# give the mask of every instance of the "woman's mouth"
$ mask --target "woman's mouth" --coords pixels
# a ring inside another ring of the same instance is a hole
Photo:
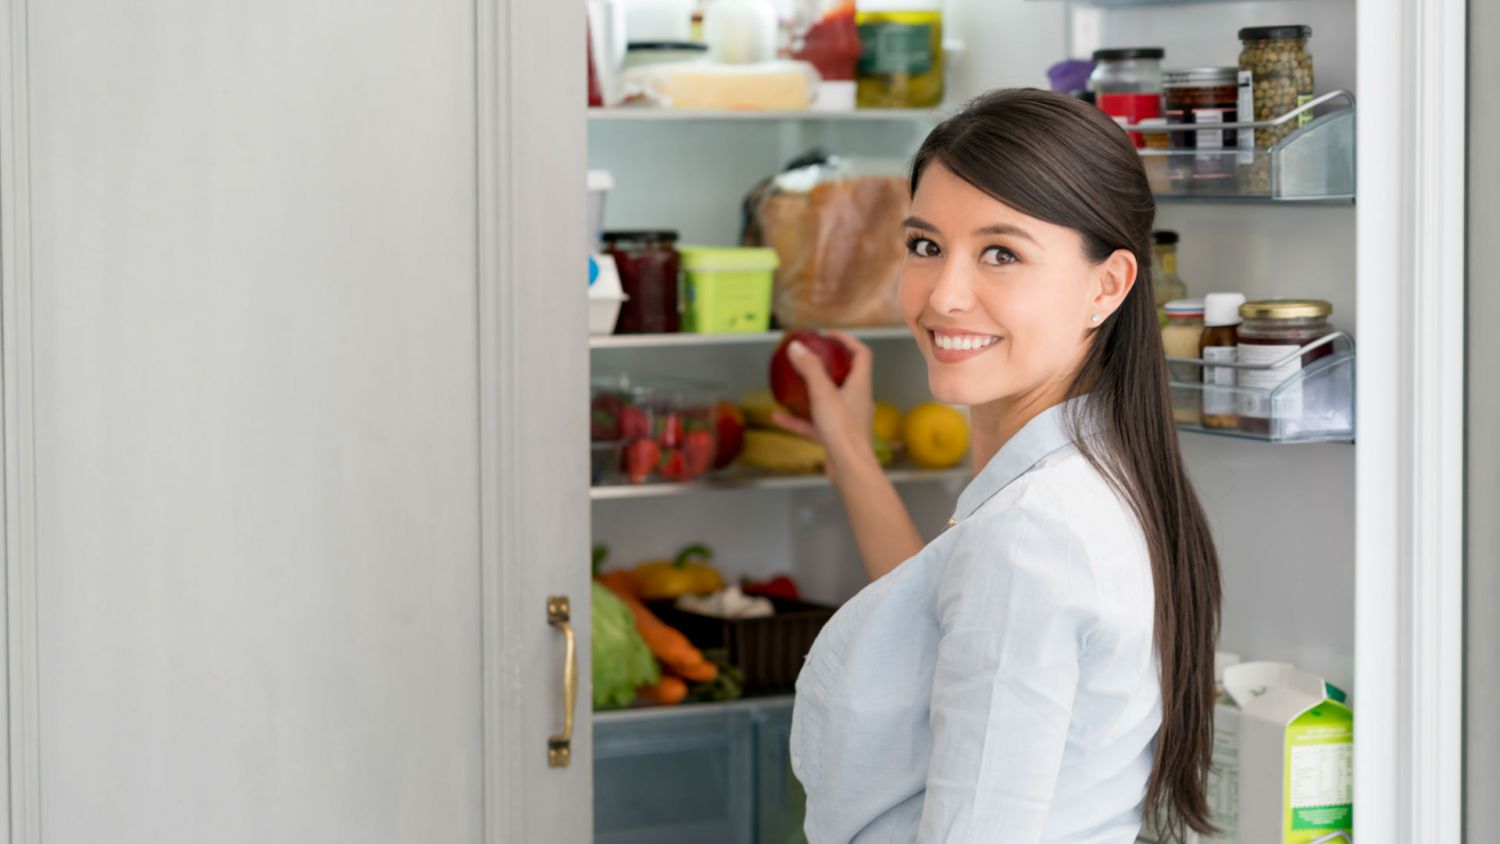
[[[942,332],[929,330],[929,337],[934,358],[943,363],[954,363],[963,361],[976,356],[997,345],[1002,338],[998,336],[963,332]]]

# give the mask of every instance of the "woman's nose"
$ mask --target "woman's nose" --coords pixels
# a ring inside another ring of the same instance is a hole
[[[971,309],[974,303],[974,298],[970,276],[966,269],[959,262],[945,261],[939,273],[929,301],[934,311],[946,314],[961,313]]]

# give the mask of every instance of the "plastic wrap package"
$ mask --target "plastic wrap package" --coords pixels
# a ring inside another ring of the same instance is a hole
[[[815,151],[793,162],[786,171],[758,185],[746,199],[744,244],[775,248],[780,263],[775,276],[772,310],[781,327],[860,327],[902,324],[903,320],[896,293],[905,256],[900,227],[909,210],[908,185],[897,164],[855,167],[839,158]]]

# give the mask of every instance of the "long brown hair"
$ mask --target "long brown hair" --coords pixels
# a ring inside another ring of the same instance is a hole
[[[1097,328],[1069,395],[1091,395],[1084,408],[1099,436],[1093,442],[1078,435],[1086,420],[1070,419],[1076,445],[1130,506],[1143,528],[1152,565],[1162,718],[1143,808],[1147,821],[1161,818],[1162,832],[1181,840],[1187,828],[1204,834],[1214,831],[1204,792],[1213,743],[1214,653],[1219,627],[1220,581],[1217,555],[1204,514],[1184,468],[1171,413],[1167,373],[1150,276],[1151,236],[1156,206],[1139,156],[1125,133],[1099,109],[1069,96],[1033,89],[1005,89],[984,94],[931,132],[914,158],[910,182],[913,195],[926,165],[936,161],[979,190],[1030,216],[1080,232],[1088,258],[1097,264],[1121,248],[1133,253],[1139,266],[1135,284],[1120,307]]]

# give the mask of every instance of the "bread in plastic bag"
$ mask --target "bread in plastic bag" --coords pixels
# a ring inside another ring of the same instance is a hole
[[[792,163],[789,169],[759,185],[746,199],[744,244],[769,246],[777,251],[781,266],[776,270],[772,308],[778,323],[784,327],[864,327],[904,323],[897,296],[900,273],[905,256],[900,227],[909,210],[907,177],[886,172],[872,175],[857,175],[847,162],[816,150]]]

